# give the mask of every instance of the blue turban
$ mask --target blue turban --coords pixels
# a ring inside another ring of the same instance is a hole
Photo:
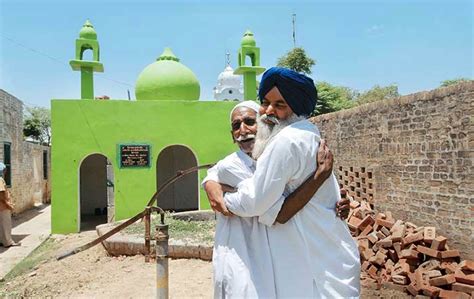
[[[304,75],[289,69],[278,67],[272,67],[263,74],[259,89],[259,94],[260,102],[262,103],[265,95],[275,86],[276,86],[294,113],[297,115],[309,116],[314,110],[317,98],[317,91],[312,79]]]

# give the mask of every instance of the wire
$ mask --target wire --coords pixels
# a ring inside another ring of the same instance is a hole
[[[36,54],[47,58],[53,61],[62,65],[70,66],[66,63],[61,60],[43,52],[29,46],[23,44],[11,38],[4,35],[0,34],[1,37],[13,44],[19,47],[23,48],[32,52]],[[133,88],[134,86],[128,83],[110,78],[106,76],[101,75],[96,78],[101,78],[115,83]]]

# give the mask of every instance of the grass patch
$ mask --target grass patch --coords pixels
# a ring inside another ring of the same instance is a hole
[[[169,225],[169,235],[171,239],[190,240],[200,243],[213,243],[214,238],[216,220],[204,221],[188,221],[175,219],[167,215],[165,223]],[[144,222],[137,221],[137,222],[124,229],[122,232],[126,234],[144,236],[144,229],[145,225]],[[160,223],[160,217],[152,217],[151,234],[153,238],[155,226]]]
[[[17,277],[33,270],[36,266],[45,261],[51,258],[53,250],[59,247],[56,241],[52,238],[48,238],[44,241],[34,250],[25,258],[14,267],[5,277],[4,282],[0,282],[0,289],[2,289],[5,283],[12,280]],[[3,296],[2,291],[0,291],[0,296]]]

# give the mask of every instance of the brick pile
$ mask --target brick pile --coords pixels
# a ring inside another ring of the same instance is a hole
[[[418,226],[410,222],[404,222],[393,218],[391,212],[381,213],[376,214],[367,201],[351,201],[351,209],[348,219],[348,224],[353,236],[357,241],[360,253],[362,271],[361,279],[377,283],[378,286],[387,285],[391,288],[407,292],[414,296],[423,295],[435,298],[474,298],[474,260],[461,260],[459,251],[448,246],[446,237],[436,234],[436,227],[428,227]]]

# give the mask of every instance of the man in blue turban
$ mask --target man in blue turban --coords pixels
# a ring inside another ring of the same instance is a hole
[[[284,201],[281,195],[287,195],[296,190],[317,168],[316,157],[321,140],[318,128],[306,119],[314,109],[317,97],[317,92],[312,79],[291,70],[275,67],[265,71],[260,84],[259,95],[261,106],[259,110],[258,129],[252,154],[253,158],[257,160],[256,169],[253,176],[239,183],[237,192],[225,194],[224,200],[227,210],[240,217],[259,217],[259,221],[268,226],[268,241],[270,246],[277,298],[350,298],[359,297],[360,281],[360,264],[358,248],[351,236],[346,223],[337,216],[334,207],[340,198],[340,192],[337,180],[333,174],[328,177],[306,205],[295,215],[284,224],[276,223],[277,214],[270,211],[280,211]]]

